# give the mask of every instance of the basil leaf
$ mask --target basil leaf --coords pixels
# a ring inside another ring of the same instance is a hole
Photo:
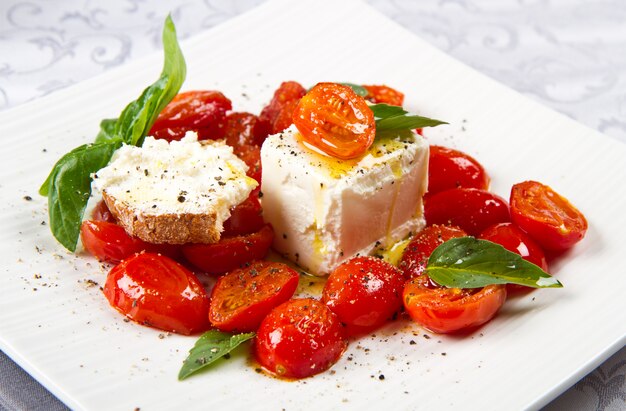
[[[380,132],[387,131],[413,129],[427,127],[432,127],[448,123],[434,119],[413,115],[407,116],[402,114],[401,116],[389,117],[381,119],[376,121],[376,130]]]
[[[121,138],[115,134],[117,119],[103,119],[100,123],[100,130],[95,140],[96,143],[100,143],[112,141],[116,141]]]
[[[369,106],[373,113],[376,119],[382,119],[390,117],[400,116],[409,113],[400,106],[395,106],[381,103],[379,104],[375,104]]]
[[[427,266],[427,273],[432,280],[443,286],[458,288],[478,288],[493,284],[501,284],[512,283],[535,288],[562,287],[561,283],[537,266],[525,260],[518,254],[508,251],[502,246],[489,241],[477,239],[473,237],[461,237],[449,240],[438,246],[430,256]]]
[[[179,372],[178,379],[182,380],[199,371],[207,367],[218,359],[229,353],[242,343],[253,338],[255,333],[230,334],[214,330],[210,330],[201,336],[190,351],[188,356]]]
[[[356,94],[362,97],[366,97],[368,94],[368,92],[366,88],[360,85],[355,84],[351,83],[338,83],[349,87],[356,93]]]

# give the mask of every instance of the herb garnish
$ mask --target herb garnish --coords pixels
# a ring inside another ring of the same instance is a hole
[[[432,127],[448,123],[443,121],[410,114],[400,106],[396,106],[384,104],[377,104],[369,106],[375,116],[376,125],[376,132],[377,136],[388,133],[427,127]]]

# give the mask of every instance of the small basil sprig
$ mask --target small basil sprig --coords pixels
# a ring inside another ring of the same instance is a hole
[[[214,363],[215,361],[229,353],[242,343],[251,339],[255,336],[255,333],[230,334],[214,330],[210,330],[202,335],[196,342],[194,346],[190,351],[188,356],[179,372],[178,379],[182,380]]]
[[[83,215],[91,192],[91,174],[107,165],[112,155],[123,143],[140,146],[160,112],[178,92],[186,76],[186,65],[177,40],[175,26],[169,15],[163,28],[164,66],[159,79],[143,91],[140,97],[126,106],[118,119],[106,119],[101,122],[100,131],[94,143],[80,146],[63,156],[54,166],[48,177],[39,190],[40,194],[48,197],[50,228],[56,239],[68,250],[75,251]]]
[[[405,110],[402,107],[384,104],[375,104],[370,106],[375,118],[377,135],[387,133],[426,127],[432,127],[448,123],[443,121],[410,114]]]
[[[458,288],[478,288],[493,284],[516,284],[536,288],[562,287],[561,283],[537,266],[525,260],[519,255],[509,251],[500,245],[486,240],[482,240],[471,237],[462,237],[449,240],[440,245],[432,252],[427,265],[427,275],[437,283],[443,286]]]

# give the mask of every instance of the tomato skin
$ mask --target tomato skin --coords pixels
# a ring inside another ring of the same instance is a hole
[[[440,146],[432,145],[430,147],[428,179],[428,192],[432,194],[454,188],[476,188],[486,190],[489,188],[490,179],[481,164],[472,157],[460,151]]]
[[[187,131],[196,131],[200,140],[211,138],[216,139],[222,137],[223,132],[221,131],[226,112],[232,109],[231,101],[218,91],[201,90],[203,91],[189,91],[177,94],[158,116],[150,131],[149,135],[170,141],[182,139]]]
[[[223,331],[232,332],[248,332],[255,331],[263,320],[272,309],[290,299],[298,287],[299,274],[285,264],[259,260],[245,267],[230,272],[219,278],[212,291],[210,300],[209,319],[212,325]]]
[[[265,139],[269,135],[270,129],[270,125],[267,120],[263,120],[253,114],[245,112],[236,112],[226,115],[224,123],[224,137],[227,144],[235,148],[247,145],[257,146],[260,147]]]
[[[305,378],[327,370],[339,359],[347,346],[342,327],[338,318],[327,306],[316,300],[308,298],[290,300],[273,309],[270,313],[262,322],[258,330],[254,345],[254,351],[257,361],[269,372],[280,377],[289,378]]]
[[[467,236],[466,232],[457,227],[442,225],[432,225],[427,227],[415,235],[405,249],[402,257],[397,267],[402,271],[405,278],[410,279],[424,274],[428,260],[434,249],[449,239]]]
[[[92,217],[92,220],[99,221],[103,221],[111,223],[116,223],[116,219],[111,212],[106,204],[104,200],[100,200],[93,209],[91,217]]]
[[[469,188],[456,188],[425,196],[424,201],[424,215],[428,224],[444,224],[458,226],[470,235],[477,236],[485,229],[490,226],[498,223],[510,221],[509,208],[505,200],[499,196],[484,190]]]
[[[541,246],[546,250],[562,251],[570,248],[583,238],[588,228],[588,224],[583,214],[566,199],[544,184],[534,181],[527,181],[516,184],[512,187],[510,199],[511,205],[511,218],[516,225],[527,233]]]
[[[141,253],[125,260],[110,271],[103,289],[104,295],[113,307],[125,316],[138,323],[167,331],[188,335],[209,329],[208,313],[209,305],[207,293],[194,274],[173,260],[162,255],[150,253]]]
[[[464,289],[440,287],[431,280],[425,273],[408,281],[404,288],[403,299],[405,309],[413,320],[424,327],[436,333],[450,333],[463,330],[481,325],[493,318],[505,301],[507,293],[504,285],[490,285],[480,289]]]
[[[211,244],[187,244],[182,246],[182,253],[189,262],[201,270],[210,274],[221,274],[243,266],[245,263],[265,257],[272,243],[274,234],[272,227],[266,223],[259,231],[249,234],[230,237],[223,237],[219,242]]]
[[[224,223],[224,227],[223,236],[233,236],[249,234],[258,231],[263,227],[264,223],[262,215],[262,208],[258,198],[258,193],[254,190],[246,200],[232,209],[231,210],[231,215]]]
[[[381,103],[398,106],[402,106],[404,101],[404,94],[401,92],[395,89],[385,85],[362,85],[368,92],[366,98],[372,102],[377,104]]]
[[[241,160],[245,162],[248,167],[247,176],[248,176],[256,180],[260,186],[261,182],[262,170],[260,148],[256,146],[248,145],[243,145],[234,149],[234,154],[238,156]]]
[[[271,134],[279,133],[292,124],[292,116],[294,105],[293,101],[299,101],[306,93],[306,89],[301,85],[294,81],[288,81],[282,83],[275,92],[272,99],[268,105],[262,109],[259,119],[269,122],[269,129]],[[284,119],[289,118],[288,125]]]
[[[405,280],[401,272],[394,266],[378,258],[361,256],[347,261],[338,266],[329,276],[322,293],[322,300],[337,316],[345,326],[349,335],[361,335],[377,329],[395,316],[402,307],[402,300],[401,295]]]
[[[373,112],[362,97],[358,96],[350,87],[335,83],[318,83],[299,102],[293,114],[293,121],[306,143],[310,144],[328,154],[341,159],[349,159],[358,157],[364,154],[374,141],[376,130]]]

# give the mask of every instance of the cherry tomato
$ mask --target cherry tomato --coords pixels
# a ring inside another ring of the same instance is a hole
[[[269,224],[267,224],[257,232],[239,236],[227,237],[223,237],[219,242],[211,244],[187,244],[182,246],[182,252],[186,259],[196,267],[210,274],[221,274],[243,266],[245,263],[262,258],[266,255],[273,240],[274,235],[273,230]]]
[[[455,188],[426,196],[424,200],[424,214],[428,225],[437,224],[452,225],[457,226],[471,235],[476,236],[486,228],[497,223],[510,221],[509,208],[505,200],[494,194],[484,190],[469,188]]]
[[[234,149],[234,154],[238,156],[241,160],[245,162],[248,167],[247,176],[248,176],[254,179],[261,185],[261,180],[262,170],[260,148],[256,146],[250,145],[242,145]]]
[[[256,146],[260,147],[263,142],[270,132],[270,126],[268,120],[262,120],[258,117],[250,113],[242,112],[235,112],[227,115],[224,124],[224,137],[227,144],[235,148],[248,145]]]
[[[258,330],[254,346],[256,359],[267,371],[278,376],[288,378],[305,378],[327,370],[339,359],[347,346],[339,319],[325,304],[313,299],[295,299],[286,302],[273,309],[270,313],[262,322]]]
[[[113,307],[125,316],[138,323],[167,331],[188,335],[206,330],[210,325],[208,319],[209,301],[206,291],[193,273],[173,260],[160,254],[142,253],[127,259],[112,269],[108,275],[103,291],[106,298]]]
[[[363,155],[374,141],[376,129],[373,113],[363,98],[357,95],[350,87],[335,83],[319,83],[310,90],[300,101],[294,112],[293,119],[294,123],[302,135],[303,140],[330,155],[342,159],[349,159]]]
[[[362,256],[354,258],[338,266],[330,275],[323,289],[322,300],[338,317],[341,322],[346,325],[349,335],[359,335],[372,331],[381,326],[394,317],[402,307],[402,300],[401,295],[405,280],[401,272],[394,266],[378,258]]]
[[[404,94],[390,87],[383,85],[362,85],[368,92],[367,99],[374,103],[381,103],[398,106],[402,106],[404,101]]]
[[[197,131],[200,139],[219,138],[224,134],[221,130],[225,115],[232,107],[230,100],[218,91],[189,91],[177,94],[168,105],[161,112],[150,130],[149,135],[170,141],[182,139],[187,131]]]
[[[511,205],[511,218],[516,225],[526,232],[539,244],[545,249],[557,251],[565,250],[571,247],[583,238],[588,228],[587,222],[583,214],[566,199],[547,186],[536,181],[527,181],[517,184],[512,187],[510,199]]]
[[[290,119],[287,125],[283,119],[286,117],[291,118],[294,107],[292,101],[299,101],[306,93],[304,87],[298,83],[293,81],[282,82],[275,92],[272,99],[268,105],[264,107],[260,115],[260,119],[267,121],[270,125],[270,133],[275,134],[282,131],[293,123]],[[279,117],[281,118],[279,123]]]
[[[462,187],[467,188],[476,188],[486,190],[489,188],[490,179],[481,164],[470,156],[457,150],[439,146],[433,145],[430,148],[428,179],[428,192],[432,194],[449,189]]]
[[[263,227],[264,223],[261,205],[258,198],[258,193],[253,191],[245,201],[235,207],[231,211],[231,215],[224,223],[224,227],[223,236],[232,236],[248,234],[258,231]]]
[[[248,266],[230,272],[219,278],[212,291],[210,302],[209,317],[211,324],[222,331],[235,332],[248,332],[255,331],[266,316],[274,308],[292,297],[298,285],[299,275],[285,264],[260,260],[252,263]]]
[[[103,221],[111,223],[115,223],[116,219],[111,212],[106,204],[104,200],[100,200],[94,208],[92,212],[92,219],[96,221]]]
[[[272,130],[273,134],[278,133],[284,130],[293,124],[294,124],[293,117],[294,112],[300,100],[291,100],[286,102],[276,116],[273,125]]]
[[[405,286],[403,294],[404,307],[412,319],[424,327],[434,332],[441,333],[449,333],[466,329],[484,324],[494,316],[506,300],[506,287],[502,285],[490,285],[480,289],[463,289],[442,287],[433,282],[428,275],[424,274],[410,280]]]
[[[415,235],[405,249],[398,267],[403,273],[406,278],[410,279],[424,274],[428,260],[434,249],[443,243],[453,238],[463,237],[467,235],[466,232],[457,227],[441,225],[431,225]]]

